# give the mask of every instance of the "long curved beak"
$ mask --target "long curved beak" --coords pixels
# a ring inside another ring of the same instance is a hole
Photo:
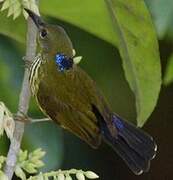
[[[41,17],[35,14],[35,13],[28,9],[24,8],[25,10],[33,21],[39,30],[40,29],[45,25],[45,24]]]

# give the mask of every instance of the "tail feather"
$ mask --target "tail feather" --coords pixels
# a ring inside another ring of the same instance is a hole
[[[150,166],[150,162],[147,162],[149,161],[145,159],[137,153],[129,146],[128,145],[121,137],[119,137],[116,142],[115,144],[114,142],[114,147],[113,147],[117,153],[126,163],[133,172],[138,175],[143,174],[141,173],[146,172],[148,171]]]
[[[141,156],[147,158],[145,159],[150,159],[150,160],[154,158],[157,148],[157,146],[153,140],[153,138],[138,128],[132,125],[131,124],[124,121],[123,123],[124,123],[126,129],[123,131],[121,131],[119,132],[119,136],[123,137],[129,145],[131,148],[135,147],[135,151],[141,155]]]
[[[150,164],[150,160],[153,159],[156,153],[157,147],[152,137],[147,134],[140,129],[129,123],[123,120],[116,115],[114,114],[112,117],[113,126],[115,126],[117,130],[117,136],[115,137],[112,136],[105,122],[102,121],[101,126],[101,128],[103,136],[108,143],[113,147],[118,154],[126,163],[133,172],[138,175],[149,170]]]

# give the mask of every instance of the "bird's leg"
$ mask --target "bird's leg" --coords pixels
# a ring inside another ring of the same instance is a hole
[[[30,67],[32,63],[33,62],[25,57],[27,56],[25,56],[21,59],[23,59],[25,63],[24,67],[28,69],[30,69]]]
[[[26,123],[35,123],[44,122],[51,121],[51,119],[49,118],[45,118],[35,119],[31,118],[27,115],[22,112],[21,113],[20,111],[21,115],[15,114],[13,116],[15,120],[16,121],[20,121]]]
[[[42,118],[40,119],[31,119],[30,123],[31,122],[32,123],[45,122],[52,120],[49,118]]]

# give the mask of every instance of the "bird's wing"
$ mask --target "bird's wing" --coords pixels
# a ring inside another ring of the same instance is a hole
[[[43,80],[40,84],[39,89],[37,95],[37,100],[43,112],[46,114],[53,120],[61,126],[76,135],[87,143],[94,148],[96,148],[100,145],[101,141],[100,131],[95,117],[93,113],[88,110],[88,112],[81,112],[80,109],[77,109],[70,104],[66,102],[64,102],[57,98],[52,91],[44,81]]]
[[[55,86],[54,88],[56,92],[56,98],[60,100],[66,104],[69,104],[74,108],[85,114],[89,111],[93,112],[93,106],[97,109],[103,118],[103,119],[109,123],[111,111],[109,106],[104,97],[97,87],[95,82],[79,67],[75,66],[72,70],[67,71],[64,73],[60,73],[56,70],[56,74],[51,77],[53,77],[52,82]],[[49,76],[49,80],[51,81],[50,78]]]
[[[108,124],[110,121],[110,117],[112,114],[111,108],[110,108],[109,104],[102,94],[102,93],[97,86],[94,80],[92,80],[90,76],[84,71],[79,67],[76,67],[75,72],[75,74],[77,78],[76,86],[80,83],[83,88],[83,93],[82,95],[86,97],[85,102],[86,100],[88,104],[92,104],[92,111],[94,110],[93,108],[96,108],[97,110],[103,118],[103,120],[107,122]],[[81,99],[83,98],[81,97],[80,97]]]

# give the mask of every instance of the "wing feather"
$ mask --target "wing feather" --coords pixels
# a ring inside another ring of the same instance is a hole
[[[94,148],[96,148],[100,145],[101,141],[100,131],[97,122],[96,118],[93,113],[93,112],[84,113],[79,111],[80,110],[75,109],[70,105],[60,101],[51,93],[48,93],[48,91],[45,84],[41,85],[40,83],[41,91],[40,87],[37,94],[37,100],[40,106],[44,113],[48,115],[51,119],[57,123],[62,127],[66,129],[74,134],[86,142],[91,146]],[[46,96],[43,92],[43,88],[47,92]]]

